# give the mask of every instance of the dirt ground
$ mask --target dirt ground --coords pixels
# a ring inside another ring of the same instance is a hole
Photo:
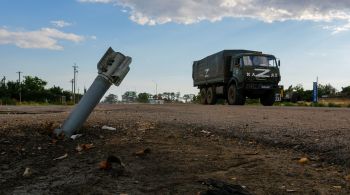
[[[350,194],[350,108],[273,107],[216,105],[212,106],[176,104],[155,105],[135,104],[128,105],[99,105],[79,131],[83,136],[75,140],[68,139],[56,140],[49,136],[52,130],[64,121],[72,107],[54,106],[39,107],[21,106],[0,106],[0,194],[196,194],[210,189],[202,182],[209,178],[240,185],[252,194]],[[112,169],[101,169],[102,162],[112,155],[122,162],[111,163]],[[115,127],[116,131],[101,129],[104,125]],[[23,175],[25,168],[29,168],[29,174]],[[66,158],[53,160],[66,154]]]

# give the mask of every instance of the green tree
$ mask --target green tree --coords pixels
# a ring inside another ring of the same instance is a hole
[[[135,102],[137,99],[137,95],[135,91],[126,91],[122,96],[122,101],[125,102]]]
[[[42,102],[46,100],[47,100],[47,92],[45,91],[45,87],[47,83],[47,82],[37,77],[25,76],[24,79],[22,86],[21,84],[22,94],[22,99],[25,101],[35,101]]]
[[[148,103],[149,101],[149,94],[147,93],[139,93],[138,96],[138,102],[144,103]]]
[[[106,96],[103,102],[103,103],[114,104],[118,102],[118,96],[114,94],[108,94],[110,95]]]
[[[318,95],[319,97],[326,96],[330,97],[331,96],[335,95],[336,91],[336,90],[331,84],[327,84],[325,85],[319,84],[318,87]]]
[[[64,96],[63,93],[63,89],[58,86],[55,86],[54,84],[54,86],[50,88],[47,91],[46,89],[46,94],[47,98],[50,103],[60,103],[62,95],[63,96]],[[66,98],[67,100],[67,97]]]
[[[350,97],[350,86],[346,86],[348,87],[342,87],[342,92],[341,90],[342,95],[346,97]]]

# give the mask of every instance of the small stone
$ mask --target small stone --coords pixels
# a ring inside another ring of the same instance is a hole
[[[24,177],[28,177],[32,175],[32,173],[31,169],[27,167],[24,172],[23,175]]]

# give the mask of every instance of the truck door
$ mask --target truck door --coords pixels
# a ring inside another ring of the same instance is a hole
[[[231,66],[232,72],[232,76],[236,78],[239,82],[243,81],[242,77],[242,73],[243,61],[241,57],[239,58],[233,58]]]

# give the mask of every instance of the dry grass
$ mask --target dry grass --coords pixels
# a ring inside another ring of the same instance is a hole
[[[346,107],[346,106],[350,105],[350,98],[320,98],[319,101],[319,103],[328,104],[329,104],[329,103],[338,105]]]

